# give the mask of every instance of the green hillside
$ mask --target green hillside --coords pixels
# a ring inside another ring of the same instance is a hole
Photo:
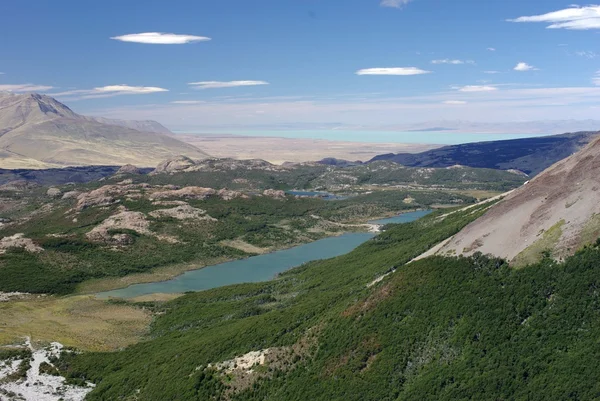
[[[456,231],[483,212],[455,213],[441,220],[434,214],[417,222],[395,227],[345,256],[299,267],[268,283],[241,285],[190,294],[164,305],[144,304],[160,312],[148,340],[116,353],[68,354],[62,358],[62,368],[71,381],[92,380],[99,386],[87,397],[92,400],[206,400],[210,399],[263,400],[445,400],[467,399],[588,400],[600,396],[600,372],[598,368],[600,323],[599,246],[587,248],[560,265],[548,260],[520,270],[510,269],[503,261],[478,255],[472,258],[433,258],[405,265],[412,257]],[[249,372],[239,367],[226,371],[219,363],[253,351],[268,350],[266,359]],[[397,266],[399,270],[375,285],[366,285]]]

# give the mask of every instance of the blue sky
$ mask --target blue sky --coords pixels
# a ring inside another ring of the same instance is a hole
[[[203,127],[301,126],[314,124],[374,127],[436,120],[509,121],[595,118],[600,100],[600,36],[600,6],[571,6],[568,1],[396,0],[327,0],[129,1],[33,0],[0,2],[0,89],[16,92],[35,91],[52,94],[78,112],[119,118],[156,119],[173,129],[192,130]],[[182,44],[151,44],[138,41],[186,42]],[[155,32],[188,36],[140,35]]]

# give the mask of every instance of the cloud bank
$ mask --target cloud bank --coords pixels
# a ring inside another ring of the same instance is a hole
[[[140,33],[123,35],[121,36],[111,37],[111,39],[126,42],[149,44],[185,44],[194,42],[209,41],[211,38],[200,36],[175,34],[171,33],[148,32],[146,33]]]

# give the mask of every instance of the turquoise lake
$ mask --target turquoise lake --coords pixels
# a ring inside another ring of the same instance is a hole
[[[190,291],[199,291],[234,284],[266,281],[274,278],[277,274],[311,261],[330,258],[346,254],[375,236],[371,233],[349,233],[336,237],[331,237],[288,249],[266,254],[210,266],[187,272],[168,281],[133,285],[126,288],[95,294],[99,298],[132,298],[144,295],[159,293],[180,293]],[[372,221],[373,224],[405,223],[419,219],[431,211],[418,211],[404,214],[388,219]]]

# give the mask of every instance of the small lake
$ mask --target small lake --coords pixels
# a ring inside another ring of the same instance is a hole
[[[144,295],[159,293],[180,293],[188,291],[199,291],[229,285],[242,283],[267,281],[274,278],[277,274],[311,261],[330,258],[346,254],[375,236],[371,233],[349,233],[336,237],[331,237],[277,252],[219,264],[187,272],[168,281],[132,285],[126,288],[95,294],[99,298],[132,298]],[[429,211],[419,211],[403,214],[394,218],[381,220],[372,224],[389,224],[380,222],[395,219],[397,220],[393,222],[406,223],[416,220],[431,212]]]
[[[291,191],[287,191],[286,193],[293,196],[308,197],[318,197],[324,200],[340,200],[347,199],[349,196],[344,196],[336,195],[331,193],[318,191],[297,191],[293,190]]]
[[[432,210],[422,210],[413,212],[401,214],[393,217],[379,220],[373,220],[368,223],[381,225],[392,224],[399,224],[412,222],[433,212]]]

